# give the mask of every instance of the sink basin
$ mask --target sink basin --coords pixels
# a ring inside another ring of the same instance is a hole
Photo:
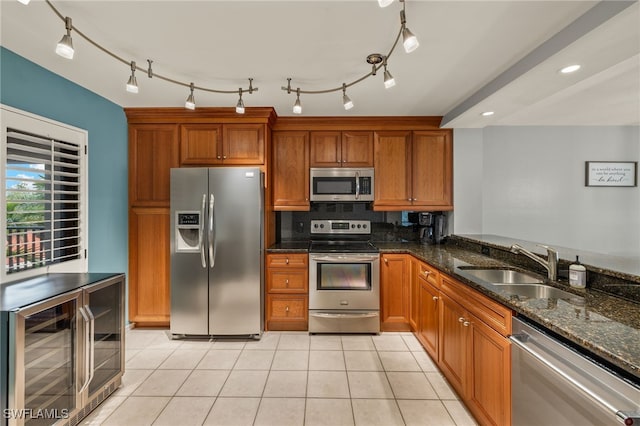
[[[546,285],[536,284],[528,284],[524,285],[503,285],[499,286],[499,289],[507,293],[521,297],[536,299],[550,298],[555,299],[581,299],[581,297],[557,288]]]
[[[510,285],[533,284],[543,283],[545,281],[535,275],[506,268],[502,269],[490,268],[466,267],[460,267],[465,273],[473,277],[493,284],[502,285]]]

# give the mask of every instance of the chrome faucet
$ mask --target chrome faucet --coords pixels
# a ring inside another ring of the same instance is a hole
[[[547,260],[546,261],[541,257],[529,251],[522,247],[517,244],[513,244],[510,248],[510,252],[517,254],[522,254],[528,257],[543,266],[547,271],[548,279],[555,281],[557,277],[558,252],[554,249],[548,246],[544,245],[537,245],[547,250]]]

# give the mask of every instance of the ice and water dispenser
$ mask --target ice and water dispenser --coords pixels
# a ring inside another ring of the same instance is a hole
[[[175,232],[175,252],[199,252],[201,240],[200,212],[194,211],[176,211]]]

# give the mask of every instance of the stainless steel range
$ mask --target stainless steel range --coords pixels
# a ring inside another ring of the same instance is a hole
[[[309,250],[309,333],[380,333],[380,286],[379,271],[380,259],[379,250],[370,242],[371,226],[370,221],[342,220],[311,220],[311,228],[312,239]]]

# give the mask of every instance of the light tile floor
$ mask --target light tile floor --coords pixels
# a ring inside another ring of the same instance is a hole
[[[384,333],[378,336],[352,335],[313,335],[291,332],[266,332],[260,341],[215,339],[205,340],[171,340],[167,330],[132,329],[126,335],[126,369],[122,387],[85,419],[82,424],[128,426],[157,425],[271,425],[278,426],[301,425],[364,425],[368,426],[417,425],[472,425],[476,424],[434,364],[411,333]]]

